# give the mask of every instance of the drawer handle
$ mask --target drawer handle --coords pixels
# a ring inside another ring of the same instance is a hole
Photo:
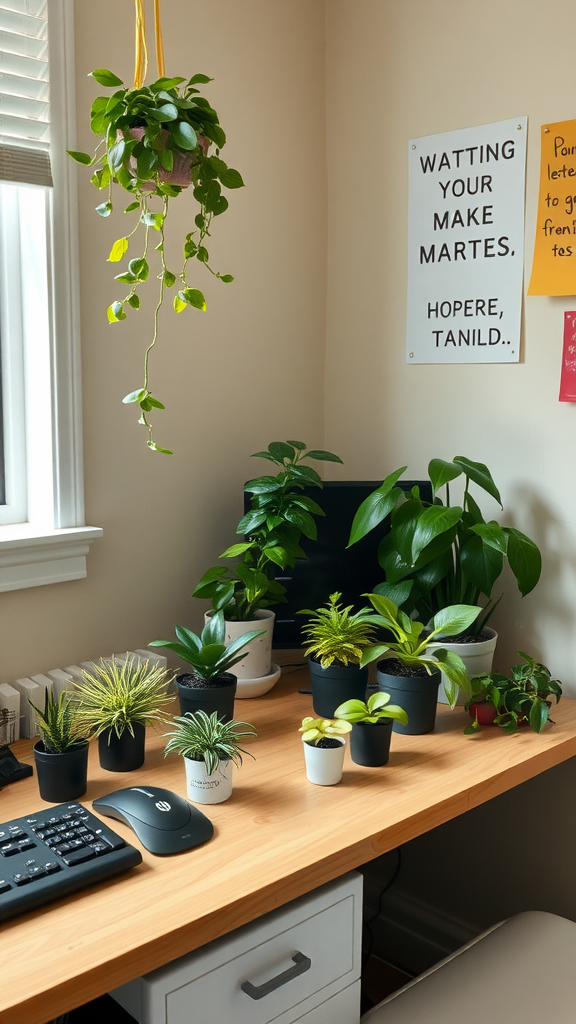
[[[268,995],[272,992],[309,970],[311,966],[311,959],[299,951],[292,958],[294,965],[263,984],[258,986],[253,985],[250,981],[246,981],[241,984],[241,989],[253,999],[258,1000]]]

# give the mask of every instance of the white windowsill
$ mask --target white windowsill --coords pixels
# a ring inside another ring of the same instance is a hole
[[[94,527],[80,527],[57,529],[48,529],[28,524],[0,526],[0,592],[27,588],[87,577],[86,558],[91,543],[103,535],[103,529]]]

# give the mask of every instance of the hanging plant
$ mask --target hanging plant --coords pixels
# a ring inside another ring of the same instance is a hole
[[[90,74],[100,85],[114,90],[110,96],[97,96],[91,107],[91,129],[100,138],[93,155],[69,150],[70,157],[93,169],[91,182],[108,196],[95,210],[104,218],[113,213],[113,185],[118,185],[133,198],[123,212],[134,219],[129,231],[114,242],[107,260],[118,264],[131,254],[126,265],[114,279],[126,287],[124,295],[110,303],[106,314],[111,325],[126,319],[128,312],[140,309],[139,290],[153,272],[151,257],[157,252],[159,287],[151,340],[145,350],[142,385],[123,398],[125,404],[137,404],[140,409],[139,423],[148,429],[147,445],[153,450],[173,454],[154,442],[149,412],[166,407],[152,392],[149,379],[149,357],[158,339],[159,317],[167,289],[175,289],[173,307],[177,314],[189,307],[203,311],[207,308],[203,293],[188,281],[190,260],[199,262],[224,284],[233,281],[233,276],[216,272],[211,266],[206,243],[210,237],[213,218],[225,212],[229,204],[221,190],[243,187],[241,173],[227,166],[219,154],[227,139],[215,110],[196,88],[213,80],[201,73],[188,78],[165,76],[157,21],[156,43],[160,78],[146,87],[143,83],[146,66],[143,16],[137,23],[137,38],[140,42],[134,88],[128,89],[116,75],[104,68]],[[170,203],[190,185],[198,206],[193,229],[185,234],[182,265],[177,272],[167,266],[165,256],[165,233]]]

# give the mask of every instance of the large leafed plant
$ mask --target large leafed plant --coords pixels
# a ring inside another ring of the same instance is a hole
[[[518,529],[485,519],[470,487],[474,485],[502,506],[500,493],[487,466],[463,457],[456,457],[450,462],[433,458],[428,468],[433,494],[432,503],[423,500],[417,486],[406,496],[396,484],[407,467],[394,471],[360,506],[352,524],[349,546],[355,543],[390,516],[390,528],[380,544],[378,558],[386,580],[374,589],[426,623],[442,609],[453,604],[479,605],[485,600],[470,631],[479,635],[499,601],[491,595],[507,561],[523,597],[537,585],[541,570],[541,554],[535,543]],[[455,504],[452,500],[451,485],[456,479],[463,483],[462,496]]]

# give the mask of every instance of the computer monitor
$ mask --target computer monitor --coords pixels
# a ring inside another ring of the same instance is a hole
[[[381,540],[389,529],[389,517],[354,546],[347,550],[347,545],[352,522],[360,503],[380,485],[382,481],[329,481],[324,483],[323,489],[307,488],[302,493],[308,494],[324,509],[325,515],[315,517],[318,535],[315,542],[302,537],[301,546],[308,556],[308,560],[299,559],[293,569],[278,570],[277,577],[287,588],[286,598],[288,603],[275,605],[276,618],[273,648],[298,648],[304,643],[301,630],[307,618],[296,614],[299,609],[322,607],[332,592],[341,591],[343,603],[358,609],[367,603],[361,596],[383,580],[383,572],[378,563],[377,552]],[[397,485],[407,492],[415,485],[419,485],[421,496],[427,501],[432,501],[430,481],[399,480]],[[245,493],[245,509],[250,509],[250,495]]]

